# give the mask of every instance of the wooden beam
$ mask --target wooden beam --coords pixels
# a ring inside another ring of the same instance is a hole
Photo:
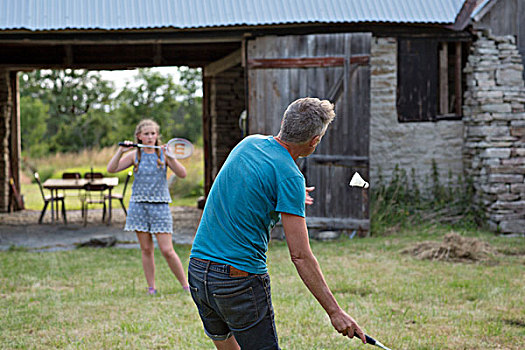
[[[448,99],[449,95],[448,90],[448,43],[440,43],[439,58],[439,114],[443,115],[449,113],[448,106]]]
[[[154,47],[155,54],[153,58],[153,62],[155,66],[161,65],[162,61],[162,45],[160,44],[155,44]]]
[[[251,69],[261,69],[284,68],[311,68],[344,66],[345,60],[345,56],[335,56],[331,57],[312,57],[290,58],[260,59],[248,59],[248,67]],[[350,58],[350,64],[359,64],[366,65],[369,61],[369,55],[357,55]]]
[[[10,70],[43,69],[83,68],[88,69],[123,69],[139,67],[186,65],[192,67],[202,67],[226,56],[241,47],[240,43],[205,44],[182,45],[68,45],[48,46],[44,45],[36,46],[28,46],[16,44],[0,45],[0,67]]]
[[[485,3],[483,8],[474,16],[474,21],[479,22],[490,10],[497,2],[497,0],[490,0]]]
[[[206,61],[198,61],[190,62],[180,59],[182,60],[170,60],[161,65],[156,65],[152,62],[148,63],[122,62],[118,63],[77,63],[70,65],[65,65],[64,63],[42,64],[35,63],[17,64],[0,64],[0,70],[17,71],[31,71],[37,69],[77,69],[100,70],[122,70],[153,67],[164,66],[187,66],[191,68],[199,68],[205,65]]]
[[[357,156],[335,155],[331,155],[311,154],[307,159],[307,161],[312,162],[319,164],[331,164],[335,166],[353,167],[357,167],[368,166],[369,162],[369,156]]]
[[[219,27],[213,29],[207,28],[183,29],[170,28],[164,29],[109,30],[64,30],[58,31],[36,32],[25,30],[13,30],[0,32],[0,43],[15,42],[24,42],[30,45],[46,43],[50,45],[65,44],[81,45],[86,44],[105,44],[176,43],[202,43],[241,42],[247,33],[254,36],[269,35],[297,35],[352,32],[371,32],[375,36],[396,37],[406,35],[417,35],[435,38],[439,37],[471,40],[471,34],[466,31],[451,31],[448,24],[424,23],[360,23],[306,23],[254,26]]]
[[[7,212],[9,207],[9,198],[10,188],[9,179],[10,157],[9,144],[11,127],[10,127],[12,99],[11,90],[10,75],[9,71],[0,69],[0,212]]]
[[[455,20],[453,24],[446,27],[453,30],[460,31],[464,30],[471,21],[471,15],[475,9],[477,5],[478,0],[466,0],[463,5],[460,11],[457,15]]]
[[[238,49],[226,56],[216,61],[209,64],[204,67],[204,77],[211,77],[216,75],[224,71],[237,65],[242,63],[242,49]]]
[[[456,108],[455,114],[459,116],[463,115],[462,110],[462,103],[463,105],[462,96],[462,43],[457,41],[455,48],[455,56],[456,54],[455,61],[455,110]]]
[[[0,32],[0,44],[23,43],[29,46],[34,45],[121,45],[156,44],[210,44],[242,42],[244,32],[229,33],[215,32],[205,32],[191,33],[187,32],[165,33],[138,32],[117,32],[113,31],[100,33],[101,32],[78,32],[70,31],[63,33],[55,33],[51,32],[45,33],[23,32],[25,33]]]
[[[204,193],[206,197],[209,193],[211,186],[213,182],[212,175],[213,177],[212,170],[213,165],[211,157],[212,157],[211,128],[211,113],[210,109],[211,85],[211,79],[209,78],[203,77],[202,81],[203,91],[202,109],[203,127],[203,140],[204,162]]]
[[[10,155],[11,175],[13,178],[18,191],[20,191],[20,183],[21,139],[20,114],[20,99],[18,75],[16,71],[10,72],[11,96],[12,102],[10,128]]]
[[[24,204],[20,195],[21,191],[20,175],[21,163],[21,137],[20,114],[20,100],[18,72],[12,71],[8,74],[10,75],[11,93],[12,106],[11,110],[10,133],[9,151],[10,153],[10,175],[13,181],[12,185],[14,190],[9,194],[15,198],[10,198],[9,202],[15,205],[11,207],[11,210],[20,210],[24,209]]]
[[[368,231],[370,226],[370,222],[369,219],[338,218],[312,217],[307,216],[306,221],[308,228],[325,229],[337,230],[346,229],[360,229]]]
[[[72,66],[73,64],[73,50],[71,45],[65,45],[64,48],[65,51],[64,64],[68,66]]]
[[[331,67],[344,66],[344,57],[305,57],[301,58],[286,58],[264,59],[248,59],[248,65],[250,69],[261,69],[284,68],[299,68],[322,67]]]

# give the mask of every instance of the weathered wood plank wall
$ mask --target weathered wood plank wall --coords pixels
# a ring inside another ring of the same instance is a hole
[[[366,200],[361,191],[349,188],[348,183],[354,171],[359,171],[363,176],[368,177],[370,85],[370,71],[368,65],[371,35],[367,33],[354,33],[352,34],[333,34],[294,36],[269,36],[257,38],[248,42],[248,55],[249,129],[251,134],[258,133],[275,135],[279,132],[281,118],[288,104],[298,98],[307,96],[330,100],[335,103],[337,116],[315,153],[311,156],[299,162],[308,184],[316,187],[316,203],[308,208],[309,225],[335,229],[354,228],[368,229],[368,208]]]

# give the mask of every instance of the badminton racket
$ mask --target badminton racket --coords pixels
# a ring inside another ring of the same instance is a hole
[[[183,159],[187,158],[191,156],[193,152],[193,146],[191,142],[185,139],[181,138],[173,138],[166,143],[166,154],[173,158],[179,159]],[[131,147],[146,148],[150,148],[159,149],[164,146],[148,145],[141,144],[139,143],[127,144],[123,142],[119,142],[118,145],[121,146]]]
[[[378,341],[366,334],[365,335],[365,336],[367,344],[374,345],[384,350],[392,350],[390,349]],[[359,340],[359,337],[355,334],[354,333],[354,337],[357,337]]]

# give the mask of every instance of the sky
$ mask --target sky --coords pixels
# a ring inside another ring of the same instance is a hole
[[[132,70],[118,70],[112,71],[104,70],[100,71],[102,78],[106,80],[113,81],[117,90],[122,89],[127,81],[132,82],[138,71],[136,68]],[[175,77],[177,82],[178,78],[177,67],[156,67],[151,69],[154,71],[159,72],[164,75],[170,74]]]

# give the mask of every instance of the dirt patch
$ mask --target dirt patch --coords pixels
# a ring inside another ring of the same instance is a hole
[[[37,224],[41,211],[26,210],[10,213],[0,213],[0,251],[18,247],[30,250],[44,250],[48,251],[69,249],[73,249],[80,245],[102,237],[106,240],[105,245],[113,245],[112,241],[116,239],[116,245],[126,245],[130,244],[134,246],[137,242],[135,232],[124,231],[125,215],[121,208],[116,208],[113,212],[111,224],[109,225],[102,221],[102,209],[89,210],[87,225],[83,225],[84,221],[79,210],[67,210],[67,225],[61,219],[52,224],[50,213],[46,213],[43,224]],[[193,240],[200,218],[202,210],[194,207],[170,207],[173,219],[173,241],[177,244],[191,244]],[[95,242],[100,246],[99,242]]]
[[[471,262],[486,261],[491,259],[496,254],[496,250],[487,243],[474,238],[464,237],[454,232],[451,232],[445,235],[442,242],[426,241],[405,249],[401,252],[410,255],[422,260],[432,260],[458,262]]]

